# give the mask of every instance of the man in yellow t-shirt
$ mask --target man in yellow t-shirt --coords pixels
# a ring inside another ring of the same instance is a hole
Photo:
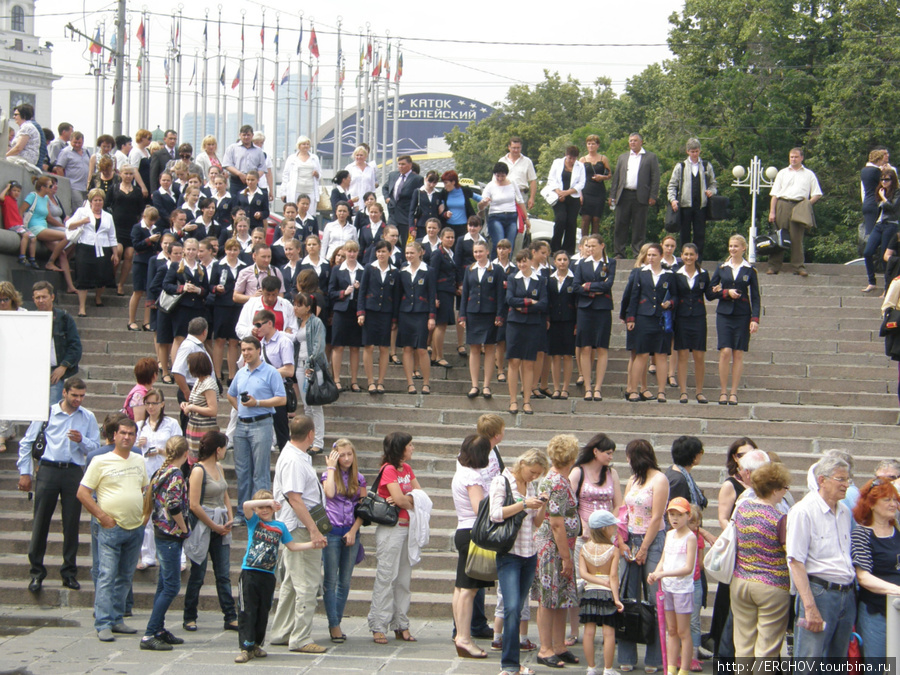
[[[135,422],[127,418],[120,421],[114,436],[114,451],[95,457],[84,474],[77,495],[82,504],[97,520],[101,527],[98,537],[99,567],[94,606],[95,628],[101,641],[110,642],[115,640],[114,633],[134,634],[137,630],[126,625],[123,620],[126,598],[131,585],[143,537],[143,490],[149,483],[143,458],[131,452],[136,439],[137,428]],[[93,500],[92,492],[96,492],[97,501]]]

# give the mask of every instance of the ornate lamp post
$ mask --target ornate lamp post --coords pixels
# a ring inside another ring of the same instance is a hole
[[[770,189],[778,172],[777,167],[769,166],[763,171],[760,159],[755,155],[751,161],[749,171],[740,165],[735,166],[732,171],[735,180],[731,186],[749,188],[752,197],[751,216],[749,235],[749,262],[756,262],[756,245],[755,240],[758,234],[756,223],[756,207],[757,197],[760,193],[761,188]]]

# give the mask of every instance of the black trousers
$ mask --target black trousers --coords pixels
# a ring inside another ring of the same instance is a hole
[[[680,242],[682,247],[687,243],[692,243],[696,245],[698,249],[699,262],[703,259],[703,255],[705,242],[706,218],[706,213],[704,209],[700,208],[687,207],[679,209],[680,219]]]
[[[255,647],[261,647],[264,641],[267,627],[268,617],[272,606],[276,582],[274,574],[259,571],[243,569],[239,579],[239,601],[238,605],[239,643],[240,649],[250,651]]]
[[[635,259],[646,240],[646,227],[649,204],[641,204],[637,202],[636,191],[630,190],[623,190],[620,199],[616,202],[614,234],[614,252],[616,258],[626,258],[626,247],[628,242],[629,230],[631,230],[631,246],[633,255]]]
[[[397,227],[399,235],[398,246],[401,250],[405,250],[405,247],[409,231],[409,223],[402,224],[398,222],[396,218],[392,215],[389,219],[389,224]]]
[[[63,563],[60,572],[63,579],[75,578],[77,573],[76,561],[78,545],[79,523],[82,506],[76,495],[84,472],[82,467],[72,464],[65,468],[46,465],[42,465],[37,473],[35,482],[33,531],[28,555],[31,568],[30,572],[31,576],[43,579],[47,576],[47,570],[43,563],[51,521],[58,502],[61,502],[64,543],[63,544]]]
[[[289,421],[286,406],[277,406],[275,410],[273,421],[277,447],[281,449],[285,446],[290,439]],[[285,386],[293,386],[286,383]]]
[[[562,249],[566,251],[570,256],[574,254],[577,245],[576,238],[576,231],[580,206],[580,200],[576,197],[571,195],[553,205],[554,217],[554,225],[551,243],[551,253]]]
[[[180,388],[177,388],[176,392],[176,396],[179,407],[179,416],[180,426],[183,435],[186,434],[186,428],[188,421],[188,416],[180,409],[180,404],[187,401],[188,399],[184,397],[184,396]]]

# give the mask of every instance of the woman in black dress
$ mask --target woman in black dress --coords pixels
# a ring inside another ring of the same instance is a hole
[[[611,172],[608,158],[598,152],[600,140],[598,136],[592,134],[587,136],[586,143],[588,151],[579,161],[583,163],[585,171],[585,184],[582,193],[581,217],[582,221],[582,236],[599,233],[600,221],[603,216],[607,198],[606,182],[611,179]]]
[[[619,317],[623,325],[627,321],[631,292],[635,279],[646,261],[646,257],[650,244],[646,242],[641,248],[637,256],[626,283],[621,300]],[[626,331],[625,338],[626,351],[629,355],[625,395],[626,401],[632,392],[630,388],[631,380],[631,374],[636,355],[635,350],[635,335],[633,331]],[[645,400],[651,400],[655,397],[647,391],[647,371],[639,372],[640,378],[638,393]]]
[[[719,405],[738,405],[737,391],[743,369],[743,356],[749,347],[750,336],[758,331],[761,308],[757,271],[743,258],[748,245],[742,235],[733,235],[729,240],[729,259],[717,268],[711,280],[712,291],[718,298],[716,320],[719,355],[719,374],[721,389]],[[730,394],[726,394],[730,370],[732,378]]]
[[[427,351],[429,333],[435,329],[435,312],[436,288],[435,281],[428,267],[422,260],[424,253],[423,247],[417,242],[412,242],[405,247],[405,256],[408,264],[399,273],[400,294],[397,302],[398,324],[397,346],[402,349],[402,359],[408,387],[408,394],[417,394],[414,382],[417,360],[423,381],[422,394],[430,394],[430,366]]]
[[[576,314],[574,284],[574,274],[569,268],[569,255],[564,251],[559,251],[554,254],[555,271],[551,275],[548,282],[549,350],[553,383],[552,399],[569,399],[568,389],[573,369],[573,357],[575,349]],[[559,379],[562,366],[562,380]]]
[[[519,366],[522,366],[523,403],[522,410],[524,414],[534,414],[530,401],[535,373],[535,362],[537,353],[545,339],[547,326],[544,316],[548,307],[547,284],[543,277],[533,269],[531,249],[522,249],[516,256],[516,264],[519,271],[515,274],[511,273],[507,280],[506,304],[508,308],[507,325],[507,359],[509,364],[508,383],[510,398],[509,412],[515,415],[518,411],[517,399]]]
[[[705,299],[713,300],[709,275],[707,271],[697,266],[699,254],[696,244],[688,243],[683,246],[681,259],[683,264],[676,272],[676,282],[678,289],[678,301],[675,312],[674,348],[677,354],[678,380],[681,392],[679,403],[688,404],[687,383],[687,371],[689,354],[693,353],[696,393],[695,397],[698,403],[705,404],[709,401],[703,394],[707,332],[707,318]]]
[[[200,317],[208,320],[205,299],[209,293],[209,279],[203,266],[198,259],[199,243],[196,239],[188,238],[183,243],[183,259],[178,266],[170,265],[163,283],[163,290],[172,295],[182,295],[182,299],[171,314],[173,335],[173,353],[177,354],[179,346],[187,335],[188,325],[193,318]]]
[[[121,171],[121,178],[119,182],[113,184],[106,196],[106,207],[112,214],[116,231],[117,245],[117,250],[121,263],[118,268],[117,295],[124,296],[124,286],[131,272],[134,250],[131,235],[133,227],[140,222],[142,217],[145,201],[139,186],[135,180],[136,172],[133,166],[125,165]]]
[[[671,309],[677,301],[677,291],[673,272],[662,267],[662,246],[654,243],[649,246],[646,258],[647,266],[639,271],[633,280],[626,324],[627,330],[635,333],[635,357],[630,373],[629,389],[632,393],[628,397],[629,402],[637,402],[642,399],[637,393],[639,375],[646,367],[649,354],[653,353],[656,364],[658,393],[656,400],[660,403],[667,402],[665,388],[668,367],[667,363],[672,343],[671,332],[666,332],[661,324],[664,311]]]
[[[611,331],[613,302],[611,292],[615,280],[616,260],[606,257],[604,240],[598,235],[589,235],[584,243],[584,257],[576,267],[573,283],[574,292],[577,296],[577,326],[574,345],[579,349],[585,391],[584,400],[602,401],[602,386],[608,363],[608,354]],[[596,368],[593,362],[596,351]],[[592,374],[595,383],[591,387]]]
[[[75,252],[76,268],[75,286],[77,290],[79,305],[78,317],[86,317],[86,301],[88,290],[95,290],[95,306],[103,307],[102,296],[104,288],[115,284],[114,269],[119,260],[115,227],[112,216],[104,210],[105,194],[103,190],[94,187],[88,194],[87,199],[88,205],[80,207],[66,223],[67,229],[72,230],[83,227]]]
[[[383,239],[374,244],[375,260],[364,268],[359,288],[357,320],[362,330],[362,344],[364,348],[364,367],[368,384],[367,392],[371,395],[385,393],[384,381],[387,371],[392,324],[394,320],[397,294],[397,269],[390,262],[391,245]],[[377,344],[379,351],[379,371],[377,384],[374,379],[374,348]]]
[[[350,392],[361,392],[357,379],[359,360],[359,350],[362,345],[362,331],[357,319],[357,311],[359,292],[363,270],[362,266],[357,264],[359,249],[357,242],[351,240],[344,243],[339,249],[343,251],[346,260],[339,264],[335,261],[329,281],[329,297],[333,310],[331,343],[332,347],[332,373],[340,391],[340,377],[344,348],[348,347],[350,351]]]
[[[458,323],[466,329],[466,342],[470,348],[469,367],[472,387],[467,396],[472,399],[479,395],[478,379],[482,352],[484,353],[484,372],[483,385],[480,392],[487,400],[492,397],[490,385],[494,367],[494,355],[497,329],[503,322],[503,283],[505,276],[489,260],[489,250],[487,242],[481,240],[474,243],[473,250],[474,262],[463,271],[463,282]]]
[[[447,325],[455,322],[454,299],[461,291],[461,286],[458,282],[459,271],[455,262],[453,248],[455,237],[454,229],[446,226],[441,232],[441,243],[432,253],[428,265],[430,272],[434,278],[436,293],[436,303],[435,326],[432,337],[433,350],[431,360],[431,365],[439,365],[446,368],[451,368],[450,364],[443,358],[444,341]]]

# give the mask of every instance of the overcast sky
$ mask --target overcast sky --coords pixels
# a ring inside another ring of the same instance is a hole
[[[345,105],[355,105],[356,92],[354,84],[359,58],[359,30],[368,27],[382,39],[388,30],[392,38],[392,71],[396,57],[396,38],[401,39],[403,58],[402,95],[427,91],[465,95],[490,104],[501,101],[512,84],[535,84],[543,79],[543,69],[572,75],[586,85],[601,76],[610,78],[616,91],[621,91],[627,79],[669,56],[666,41],[669,15],[684,8],[677,0],[651,0],[640,3],[639,13],[631,3],[589,2],[564,3],[557,12],[553,3],[542,3],[528,13],[525,3],[407,3],[402,13],[396,3],[378,3],[347,0],[340,4],[344,35],[342,43],[346,66]],[[67,22],[93,36],[99,21],[105,21],[109,43],[116,3],[99,0],[38,0],[36,7],[36,34],[53,45],[53,71],[64,78],[54,85],[52,120],[40,120],[55,127],[64,118],[92,136],[95,116],[94,78],[89,75],[88,43],[80,38],[74,42],[63,35]],[[255,4],[233,0],[221,0],[223,51],[227,51],[226,81],[229,94],[240,51],[241,8],[246,9],[245,56],[256,58],[260,49],[260,24],[265,7],[265,59],[274,60],[275,14],[280,12],[280,77],[288,55],[295,65],[300,20],[296,3],[276,0]],[[335,4],[328,3],[329,12],[306,11],[304,19],[303,60],[308,61],[310,18],[314,20],[318,35],[323,120],[332,118],[337,48]],[[161,96],[164,90],[162,59],[178,3],[129,3],[131,54],[136,64],[138,43],[135,37],[142,8],[154,11],[149,28],[152,88]],[[193,106],[192,89],[188,87],[196,50],[202,50],[205,9],[210,9],[209,55],[216,56],[218,3],[184,3],[182,29],[183,113]],[[125,132],[133,134],[137,127],[137,88],[133,86],[132,119],[125,122]],[[106,86],[104,129],[111,130],[111,79]],[[151,129],[165,124],[164,107],[159,106],[157,115],[151,107]],[[248,62],[244,70],[246,101],[256,66]],[[271,61],[265,65],[263,88],[268,95],[274,68]],[[212,60],[209,68],[210,92],[217,86]],[[485,44],[461,44],[442,40],[474,40]],[[609,45],[577,48],[569,44]],[[386,12],[376,12],[379,5],[391,8]],[[523,46],[507,43],[539,43]]]

